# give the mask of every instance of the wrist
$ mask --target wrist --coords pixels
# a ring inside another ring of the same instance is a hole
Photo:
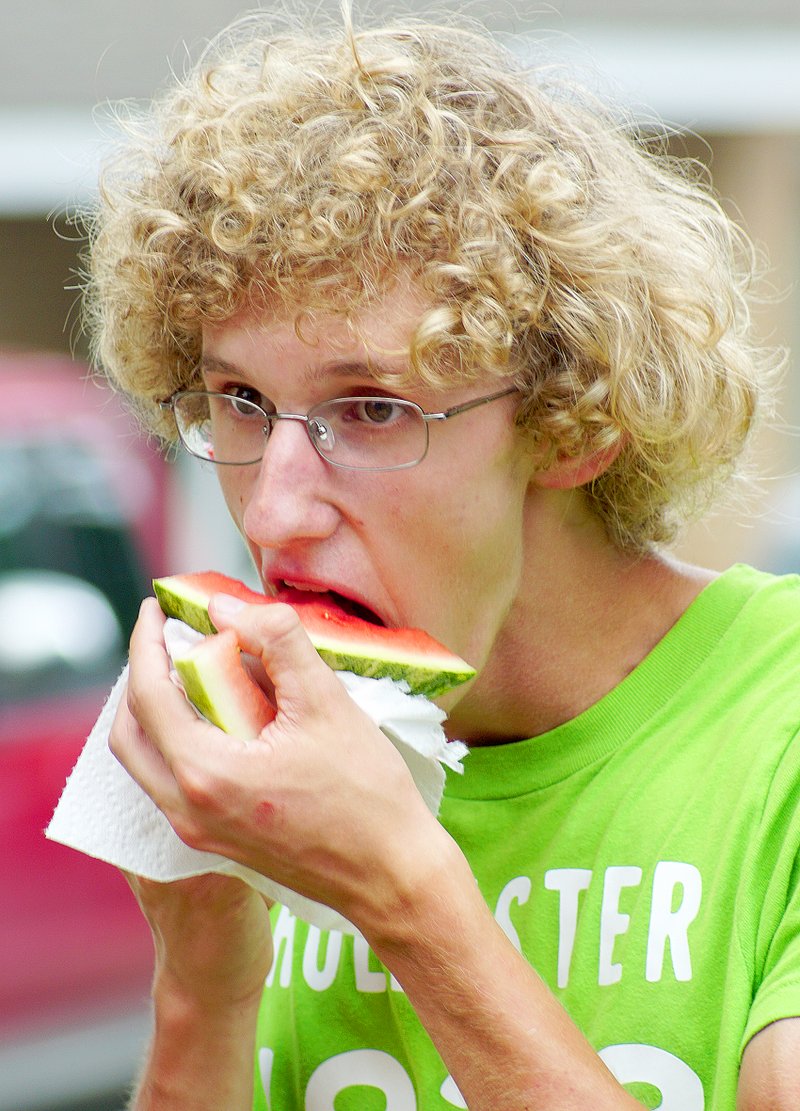
[[[487,910],[468,863],[458,845],[438,822],[433,822],[431,830],[425,830],[420,844],[408,841],[403,852],[393,856],[390,879],[382,895],[373,888],[370,893],[373,897],[361,913],[356,924],[374,952],[389,966],[408,952],[430,943],[436,946],[441,932],[446,940],[452,937],[453,916],[467,913],[468,908]]]
[[[263,983],[256,988],[236,995],[210,990],[208,984],[202,983],[188,985],[165,968],[156,971],[152,989],[152,996],[156,1020],[177,1028],[203,1024],[224,1026],[233,1022],[254,1022],[257,1016],[263,992]]]
[[[229,1006],[211,1005],[201,992],[188,991],[162,970],[158,970],[153,986],[154,1028],[147,1058],[130,1105],[131,1111],[202,1111],[249,1111],[252,1106],[253,1063],[259,998],[247,998]]]

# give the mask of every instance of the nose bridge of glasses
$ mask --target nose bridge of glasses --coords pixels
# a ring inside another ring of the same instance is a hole
[[[266,420],[270,426],[275,422],[282,420],[287,420],[308,424],[308,417],[303,414],[277,412],[275,413],[264,413]]]
[[[276,413],[265,414],[266,418],[264,427],[265,435],[268,436],[275,424],[279,421],[285,420],[303,424],[312,444],[319,454],[326,455],[332,451],[336,442],[331,422],[318,415],[278,412]]]

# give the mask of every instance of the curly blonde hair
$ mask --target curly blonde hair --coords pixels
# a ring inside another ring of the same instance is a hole
[[[705,503],[734,468],[770,377],[771,357],[752,343],[747,295],[751,261],[746,242],[710,193],[635,129],[549,72],[528,69],[489,38],[470,30],[411,22],[355,33],[348,23],[324,31],[271,34],[259,18],[241,22],[213,44],[190,74],[151,108],[140,142],[131,142],[106,169],[91,227],[86,303],[96,359],[110,379],[134,401],[147,425],[169,442],[176,430],[156,401],[196,382],[203,324],[224,321],[264,294],[300,315],[353,310],[382,295],[388,276],[405,267],[431,299],[410,344],[412,377],[432,385],[513,377],[523,391],[517,419],[539,448],[568,458],[623,446],[616,460],[586,490],[616,543],[637,549],[672,538],[677,525]]]

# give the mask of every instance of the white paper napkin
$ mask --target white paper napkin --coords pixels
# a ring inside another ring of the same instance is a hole
[[[295,915],[323,929],[338,929],[353,933],[355,928],[334,910],[300,895],[242,865],[216,854],[201,852],[185,845],[176,835],[166,818],[110,752],[107,741],[116,710],[124,691],[127,672],[125,668],[115,684],[69,778],[46,832],[47,837],[145,878],[165,882],[212,872],[236,875],[273,900],[285,904]],[[424,697],[408,694],[402,685],[387,679],[369,679],[345,672],[335,672],[356,703],[368,714],[401,753],[429,810],[438,815],[445,779],[443,764],[461,773],[461,761],[468,750],[461,742],[448,742],[441,727],[446,714]]]

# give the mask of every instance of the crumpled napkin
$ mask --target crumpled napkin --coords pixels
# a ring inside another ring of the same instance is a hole
[[[297,916],[322,929],[339,929],[353,934],[355,928],[336,911],[292,891],[245,866],[214,853],[201,852],[183,844],[162,813],[110,752],[107,741],[116,710],[125,689],[126,667],[112,689],[69,778],[45,834],[48,838],[146,878],[166,882],[212,872],[237,876],[273,900],[282,903]],[[424,696],[408,694],[406,686],[388,679],[369,679],[346,672],[335,672],[352,697],[400,751],[429,810],[438,815],[445,779],[444,765],[462,773],[461,761],[469,749],[459,741],[448,741],[441,727],[446,715]],[[164,634],[173,641],[195,635],[184,626]]]

